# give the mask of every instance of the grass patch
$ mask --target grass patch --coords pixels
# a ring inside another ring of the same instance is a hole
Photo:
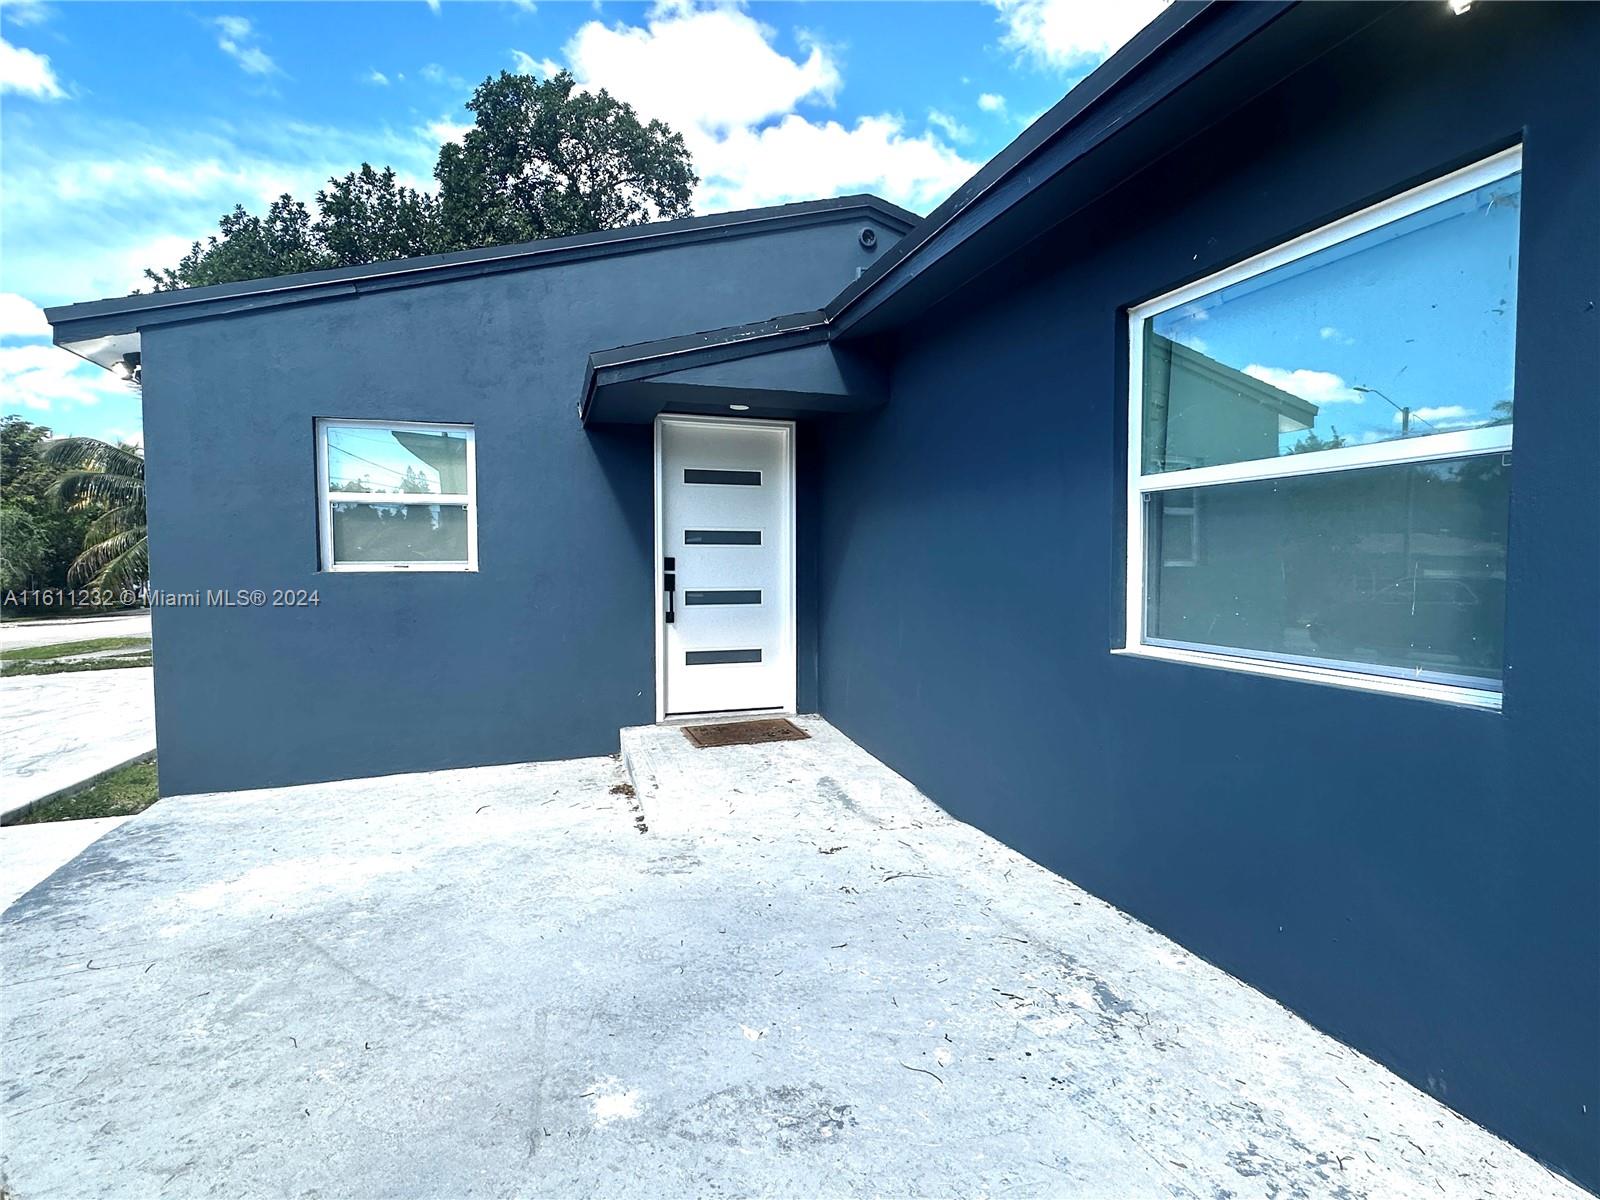
[[[126,657],[120,656],[72,661],[51,661],[0,666],[0,676],[9,677],[106,670],[133,667],[148,667],[153,665],[151,655],[147,654]]]
[[[151,665],[149,637],[121,636],[39,646],[23,647],[0,651],[0,673],[7,676],[48,674],[74,671],[97,670]],[[107,651],[128,651],[128,654],[108,654]],[[98,653],[105,656],[90,658],[81,656]]]
[[[111,650],[149,649],[151,638],[143,636],[119,636],[0,650],[0,662],[7,663],[46,660],[69,655]]]
[[[158,800],[157,765],[154,758],[127,766],[113,772],[81,792],[52,800],[12,819],[10,824],[24,824],[131,815],[144,811]]]

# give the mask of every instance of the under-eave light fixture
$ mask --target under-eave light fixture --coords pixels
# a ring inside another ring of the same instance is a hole
[[[750,406],[746,404],[736,404],[729,404],[730,411],[741,412],[749,411]]]
[[[136,386],[140,385],[142,381],[142,374],[141,355],[135,351],[124,355],[108,365],[111,372],[121,380]]]
[[[1446,0],[1452,15],[1459,16],[1464,14],[1472,8],[1474,0]]]

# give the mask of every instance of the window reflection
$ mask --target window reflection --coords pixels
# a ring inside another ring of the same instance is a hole
[[[465,562],[468,557],[467,508],[456,505],[350,502],[334,502],[331,507],[334,560],[340,562]]]
[[[1516,173],[1149,318],[1144,325],[1143,469],[1147,473],[1245,461],[1509,423],[1512,417],[1521,174]]]
[[[1204,490],[1205,536],[1191,541],[1193,510],[1163,507],[1161,492],[1150,496],[1147,640],[1212,649],[1372,665],[1404,673],[1498,681],[1501,676],[1505,595],[1506,538],[1510,472],[1509,455],[1493,454],[1446,462],[1371,468],[1215,486]]]
[[[346,425],[327,428],[328,479],[330,491],[360,494],[465,494],[467,490],[467,439],[461,431],[423,431],[373,426]]]

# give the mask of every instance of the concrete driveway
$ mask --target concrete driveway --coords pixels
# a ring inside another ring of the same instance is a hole
[[[3,916],[6,1183],[18,1200],[58,1196],[754,1196],[911,1195],[1097,1197],[1579,1197],[1583,1193],[1238,982],[943,813],[820,721],[810,741],[688,752],[678,730],[629,731],[629,760],[642,795],[631,797],[617,762],[600,759],[168,800],[114,830]]]
[[[130,818],[126,817],[100,818],[54,821],[16,825],[0,828],[0,909],[8,907],[18,898],[81,853],[92,843]]]

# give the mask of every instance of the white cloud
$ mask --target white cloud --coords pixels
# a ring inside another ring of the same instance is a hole
[[[688,135],[690,129],[713,133],[748,126],[792,112],[803,100],[830,103],[841,82],[837,66],[822,46],[812,43],[803,62],[786,57],[771,44],[772,31],[741,11],[725,8],[696,10],[677,7],[652,9],[647,27],[607,26],[593,20],[578,29],[565,50],[579,80],[599,86]]]
[[[0,227],[5,230],[5,253],[0,265],[0,290],[19,293],[45,306],[149,289],[142,268],[174,265],[193,241],[215,232],[218,217],[239,202],[257,213],[285,190],[308,201],[330,176],[342,175],[362,160],[391,163],[406,182],[429,181],[440,140],[422,127],[336,128],[289,120],[241,120],[239,126],[207,122],[155,130],[143,124],[108,117],[46,127],[20,108],[8,110],[3,187],[0,191]]]
[[[424,65],[418,73],[422,78],[431,83],[455,89],[465,89],[467,85],[466,80],[437,63],[431,62]]]
[[[428,136],[441,145],[446,142],[460,142],[473,127],[471,124],[464,124],[444,117],[426,123],[424,128]]]
[[[143,453],[144,447],[144,435],[142,429],[132,429],[114,428],[105,430],[100,436],[102,440],[110,442],[115,445],[132,446]]]
[[[1286,369],[1251,363],[1244,368],[1245,374],[1306,400],[1319,405],[1342,403],[1363,403],[1363,396],[1346,383],[1342,376],[1331,372],[1307,369]]]
[[[513,7],[525,13],[532,14],[537,11],[537,5],[534,0],[509,0]]]
[[[11,93],[47,100],[64,98],[66,93],[59,83],[51,66],[48,56],[15,46],[0,38],[0,94]]]
[[[214,19],[213,23],[219,32],[218,46],[238,63],[247,74],[258,75],[269,75],[278,71],[277,65],[267,53],[254,44],[256,33],[249,19],[236,16],[223,16]]]
[[[1153,19],[1164,8],[1164,0],[990,0],[998,11],[1004,29],[1000,44],[1037,64],[1059,70],[1078,72],[1091,70]]]
[[[0,293],[0,338],[29,338],[48,337],[51,332],[42,309],[22,295],[12,292]]]
[[[991,113],[1002,112],[1006,109],[1006,99],[1002,94],[984,92],[979,95],[977,103],[980,110]]]
[[[907,136],[899,119],[885,115],[861,118],[850,128],[834,121],[817,124],[793,113],[775,125],[737,131],[696,151],[696,163],[703,177],[699,199],[705,211],[758,206],[872,190],[912,209],[929,210],[971,175],[974,165],[932,136]]]
[[[441,12],[441,0],[424,0],[428,8],[436,15]]]
[[[969,129],[952,116],[936,109],[930,109],[927,118],[928,125],[944,133],[951,141],[963,143],[971,141],[973,135]]]
[[[374,68],[369,71],[363,78],[363,82],[377,86],[388,86],[390,82],[389,78],[382,72]]]
[[[533,75],[546,79],[558,73],[562,69],[560,64],[551,58],[536,59],[531,55],[514,48],[511,53],[514,70],[517,74]]]
[[[564,53],[578,81],[588,88],[603,88],[633,105],[643,118],[660,118],[683,135],[702,181],[695,198],[699,210],[712,211],[813,198],[869,189],[913,208],[932,207],[976,168],[933,132],[910,136],[901,118],[890,113],[863,117],[848,125],[835,120],[815,121],[801,114],[802,107],[830,107],[842,83],[840,68],[830,49],[802,31],[795,32],[800,52],[792,57],[777,48],[777,32],[735,8],[697,8],[685,2],[653,7],[643,27],[588,21],[570,39]]]
[[[126,398],[130,389],[106,371],[53,345],[0,346],[0,394],[5,395],[8,408],[44,412],[79,406],[93,406],[108,398]]]
[[[21,27],[27,27],[44,23],[52,14],[50,8],[40,0],[6,0],[4,7],[4,18],[6,23]]]

